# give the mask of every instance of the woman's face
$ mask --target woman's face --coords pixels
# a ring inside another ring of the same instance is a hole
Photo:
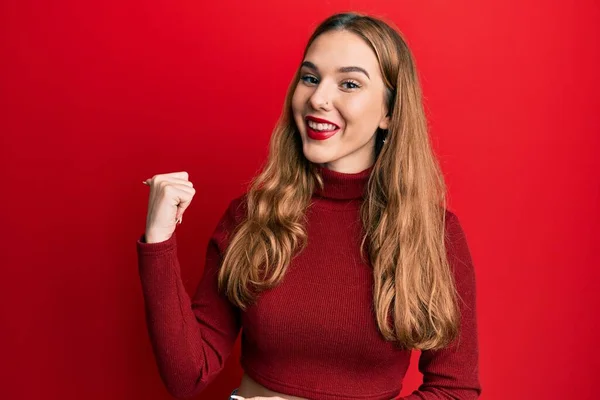
[[[353,33],[345,31],[329,31],[317,37],[310,46],[301,67],[300,79],[295,89],[292,100],[293,117],[301,135],[304,155],[311,162],[320,164],[334,171],[345,173],[356,173],[368,168],[374,163],[376,132],[377,128],[387,129],[389,122],[385,100],[385,88],[376,56],[367,43],[361,38]]]

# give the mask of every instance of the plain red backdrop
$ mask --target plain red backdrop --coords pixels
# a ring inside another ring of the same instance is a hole
[[[264,161],[271,132],[307,38],[319,22],[334,11],[357,10],[391,19],[407,37],[420,71],[433,142],[450,188],[450,207],[458,214],[467,235],[477,273],[481,377],[485,399],[592,399],[598,397],[595,381],[600,368],[598,344],[600,183],[599,138],[600,7],[597,1],[315,1],[152,1],[9,1],[0,3],[0,103],[2,223],[0,297],[0,399],[169,399],[157,372],[145,326],[142,295],[137,273],[135,240],[144,231],[148,189],[141,181],[155,174],[187,170],[198,191],[178,234],[186,288],[191,292],[202,275],[206,240],[229,201],[242,191]],[[224,371],[199,398],[223,400],[240,381],[239,339]],[[404,394],[416,388],[420,380],[415,351]]]

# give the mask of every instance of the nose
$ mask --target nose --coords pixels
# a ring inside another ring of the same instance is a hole
[[[332,108],[333,98],[334,96],[331,89],[328,84],[321,81],[316,87],[309,99],[309,103],[314,110],[322,110],[327,111]]]

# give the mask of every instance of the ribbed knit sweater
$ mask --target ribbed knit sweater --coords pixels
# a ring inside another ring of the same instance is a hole
[[[242,335],[240,364],[251,378],[271,390],[295,396],[318,400],[362,399],[377,400],[400,399],[403,378],[409,365],[411,352],[399,349],[383,339],[378,329],[373,308],[373,272],[371,266],[361,260],[359,249],[363,231],[359,211],[372,167],[358,173],[341,173],[321,167],[325,188],[316,189],[306,215],[308,242],[306,249],[293,258],[280,285],[260,294],[257,302],[244,312],[230,303],[217,288],[217,273],[233,229],[245,215],[245,194],[231,201],[209,240],[203,274],[193,297],[187,295],[181,278],[175,233],[166,242],[145,243],[143,234],[137,241],[138,264],[145,304],[148,330],[161,377],[170,393],[179,398],[189,398],[201,392],[221,371],[241,329]],[[476,399],[481,392],[478,371],[478,351],[475,274],[465,235],[456,215],[446,209],[447,253],[458,291],[462,326],[459,339],[443,350],[421,352],[418,365],[424,379],[420,387],[405,399]]]

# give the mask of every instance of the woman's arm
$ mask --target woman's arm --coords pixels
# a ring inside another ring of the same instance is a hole
[[[180,275],[180,267],[177,255],[176,234],[166,241],[155,243],[145,243],[143,234],[137,241],[138,264],[144,298],[147,327],[160,375],[169,392],[177,398],[190,398],[202,391],[220,372],[231,351],[241,327],[241,323],[239,310],[217,291],[217,276],[228,231],[232,229],[235,218],[233,212],[234,200],[219,222],[209,241],[206,253],[204,272],[192,300],[187,294]]]
[[[474,268],[464,232],[456,215],[448,211],[446,215],[447,243],[447,250],[449,262],[455,277],[459,299],[462,326],[459,338],[448,347],[437,351],[423,351],[420,356],[418,367],[423,376],[423,382],[416,391],[402,399],[409,400],[460,399],[461,400],[478,399],[482,391],[479,379],[478,362],[478,340],[476,314],[476,285]]]

